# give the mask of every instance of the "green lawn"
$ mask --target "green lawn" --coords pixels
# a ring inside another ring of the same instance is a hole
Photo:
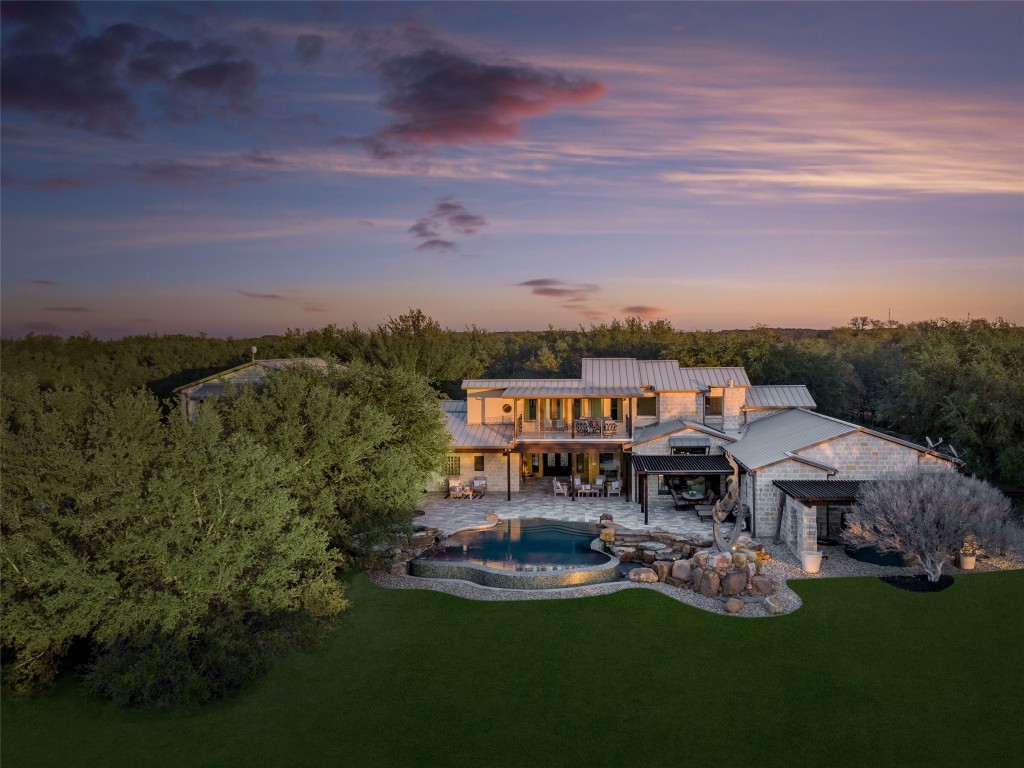
[[[707,614],[643,589],[572,601],[479,604],[431,592],[382,590],[357,574],[349,587],[355,606],[327,647],[287,659],[235,701],[174,712],[125,711],[83,697],[70,679],[41,697],[25,700],[3,696],[2,768],[53,766],[488,766],[835,765],[868,766],[1017,765],[1024,751],[1023,572],[960,576],[952,588],[937,594],[906,594],[870,578],[796,582],[805,605],[794,615],[773,619],[747,620]]]

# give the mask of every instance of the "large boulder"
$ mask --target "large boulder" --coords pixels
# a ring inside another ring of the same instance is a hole
[[[706,571],[700,581],[699,593],[708,597],[713,597],[718,595],[721,590],[719,575],[713,571]]]
[[[615,530],[606,528],[600,531],[600,540],[603,542],[615,542]]]
[[[721,581],[722,595],[731,596],[742,594],[746,587],[747,579],[747,575],[745,570],[729,572]]]
[[[607,521],[609,522],[613,521],[613,514],[605,512],[601,514],[599,518],[599,523],[603,524]]]
[[[672,564],[670,561],[658,560],[653,563],[651,567],[657,575],[660,582],[664,582],[671,572]]]
[[[688,560],[680,560],[672,563],[671,576],[681,580],[688,581],[691,575],[692,563]]]
[[[768,596],[774,594],[776,587],[774,580],[770,576],[762,575],[757,575],[750,578],[752,592],[757,595]]]
[[[725,612],[732,614],[737,614],[741,612],[745,604],[743,601],[736,598],[731,598],[725,602]]]
[[[393,575],[409,575],[409,565],[408,561],[398,562],[392,563],[389,568],[389,573]]]
[[[704,551],[700,551],[693,555],[692,559],[695,565],[704,566],[708,564],[710,553]]]
[[[657,559],[656,553],[648,550],[643,550],[639,560],[649,565],[654,563]],[[639,549],[637,553],[641,552]]]
[[[780,615],[785,613],[785,609],[779,600],[774,597],[768,597],[764,603],[765,607],[769,614],[774,615]]]
[[[709,556],[708,563],[710,567],[727,569],[731,567],[732,563],[732,553],[724,552],[722,553],[715,553]]]
[[[649,568],[635,568],[629,572],[629,580],[638,583],[657,583],[659,580],[657,573],[653,570]]]

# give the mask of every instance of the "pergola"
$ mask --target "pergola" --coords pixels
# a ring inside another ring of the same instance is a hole
[[[857,500],[863,481],[849,480],[776,480],[772,483],[784,494],[782,504],[784,505],[786,496],[809,506],[825,507],[825,535],[827,538],[829,529],[828,506],[852,506]],[[819,541],[822,538],[819,532]]]
[[[724,455],[646,455],[633,453],[632,458],[632,467],[637,472],[639,500],[644,514],[645,525],[649,524],[648,495],[649,475],[686,476],[705,476],[709,475],[726,476],[733,474],[733,470]]]

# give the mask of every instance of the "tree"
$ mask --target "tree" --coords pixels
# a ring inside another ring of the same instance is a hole
[[[841,537],[845,544],[855,547],[871,546],[883,552],[896,552],[915,557],[932,582],[939,580],[944,565],[971,537],[983,547],[1003,546],[1010,521],[1010,501],[994,487],[983,481],[950,471],[914,469],[908,472],[889,474],[863,485],[858,500],[845,517],[846,527]]]
[[[390,537],[397,530],[408,529],[429,475],[441,470],[449,441],[437,395],[423,377],[402,368],[385,368],[356,361],[343,366],[331,366],[326,372],[299,365],[269,374],[262,387],[246,387],[213,406],[222,416],[230,434],[243,435],[267,447],[283,461],[296,463],[298,471],[287,479],[287,487],[300,515],[309,517],[330,534],[333,545],[344,553],[357,553]]]
[[[6,680],[19,690],[39,689],[54,679],[74,646],[84,646],[89,654],[88,686],[121,702],[175,703],[221,696],[236,689],[283,650],[320,635],[346,605],[343,586],[334,578],[339,558],[328,549],[328,535],[311,517],[299,515],[287,487],[300,468],[243,435],[227,435],[215,411],[206,411],[194,425],[175,418],[163,423],[159,404],[152,395],[138,391],[107,395],[81,388],[42,392],[28,376],[4,379],[0,443],[5,476],[0,495],[3,513],[0,549],[5,575],[0,588],[4,618],[2,634]]]

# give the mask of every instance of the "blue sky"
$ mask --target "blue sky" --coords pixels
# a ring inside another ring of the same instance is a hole
[[[853,314],[910,320],[967,316],[1024,320],[1024,3],[225,3],[4,3],[2,7],[2,333],[184,333],[251,335],[356,322],[365,328],[417,306],[451,328],[524,329],[584,325],[632,315],[670,320],[681,329],[844,325]]]

